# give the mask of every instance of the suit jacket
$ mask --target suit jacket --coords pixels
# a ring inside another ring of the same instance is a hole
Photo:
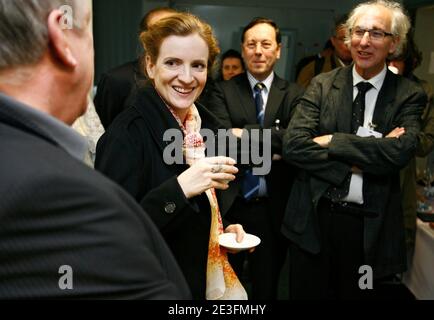
[[[170,251],[156,228],[148,216],[126,192],[103,176],[69,155],[44,128],[21,112],[16,112],[13,101],[0,98],[0,147],[2,151],[0,165],[0,299],[40,298],[170,299],[188,299],[190,295],[184,278]],[[73,290],[59,290],[59,267],[69,265],[73,271]]]
[[[235,77],[228,81],[223,81],[215,84],[215,88],[210,100],[206,103],[206,107],[217,116],[226,128],[260,129],[260,125],[257,123],[255,103],[253,97],[253,93],[246,72]],[[293,111],[297,100],[301,95],[302,89],[295,84],[291,84],[275,75],[269,94],[265,113],[264,124],[264,128],[271,129],[271,142],[272,154],[282,154],[282,140]],[[292,179],[293,173],[290,166],[282,161],[273,161],[271,168],[270,174],[266,176],[268,193],[273,207],[273,212],[277,212],[273,217],[273,223],[277,230],[280,230],[280,226]],[[235,180],[227,191],[221,192],[221,208],[222,212],[226,213],[232,205],[236,197],[239,196],[242,184],[242,174],[240,178]],[[278,118],[280,121],[280,128],[276,129],[275,122]]]
[[[187,200],[177,180],[177,176],[187,169],[188,165],[180,164],[167,164],[164,158],[164,150],[172,142],[163,140],[164,133],[170,129],[178,129],[182,144],[182,132],[177,122],[158,94],[152,86],[147,85],[136,92],[129,108],[118,117],[98,142],[95,168],[103,173],[126,189],[141,205],[149,214],[160,230],[176,258],[190,286],[195,299],[205,299],[206,269],[209,236],[211,219],[209,203],[204,194]],[[216,118],[199,104],[196,104],[202,120],[202,128],[216,128],[220,126]]]
[[[406,165],[414,154],[417,144],[417,135],[420,129],[420,117],[426,102],[426,96],[420,88],[410,81],[388,71],[385,80],[378,97],[372,122],[377,125],[376,130],[385,136],[396,127],[405,127],[406,133],[399,139],[382,138],[378,139],[373,137],[363,138],[351,134],[351,119],[353,96],[352,67],[345,67],[320,75],[313,80],[297,108],[284,139],[284,159],[302,169],[295,180],[286,211],[282,230],[288,238],[309,252],[316,253],[320,251],[319,230],[316,209],[319,200],[330,186],[339,186],[350,172],[353,164],[363,171],[363,188],[364,202],[363,209],[373,215],[364,217],[364,243],[366,263],[373,267],[375,278],[403,271],[406,267],[401,196],[399,185],[399,170]],[[313,142],[312,138],[333,133],[333,139],[328,149],[322,148]]]
[[[97,92],[94,100],[95,108],[105,129],[110,125],[113,121],[126,107],[126,103],[127,99],[133,90],[139,86],[146,78],[140,68],[140,60],[136,60],[124,64],[113,69],[102,75],[97,87]]]

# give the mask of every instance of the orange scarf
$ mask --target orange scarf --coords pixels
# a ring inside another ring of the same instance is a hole
[[[221,216],[216,196],[215,189],[211,188],[205,192],[209,201],[211,208],[211,223],[209,243],[207,268],[206,300],[247,300],[247,294],[234,271],[228,261],[226,250],[219,245],[219,235],[224,232]],[[183,151],[187,164],[192,165],[197,161],[205,157],[205,151],[206,147],[200,133],[201,125],[201,118],[194,104],[188,112],[184,125],[170,107],[168,107],[184,132],[184,140]]]

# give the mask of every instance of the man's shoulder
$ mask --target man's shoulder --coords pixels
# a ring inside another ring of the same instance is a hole
[[[403,76],[396,75],[392,73],[388,74],[392,81],[396,82],[396,87],[400,88],[397,93],[406,94],[411,94],[419,92],[424,92],[424,89],[420,82],[408,78]]]
[[[2,186],[12,192],[14,190],[19,193],[33,192],[36,190],[46,190],[46,192],[65,192],[65,196],[70,192],[75,195],[98,194],[98,196],[112,198],[106,194],[116,191],[116,185],[112,183],[100,174],[80,161],[74,158],[61,148],[52,142],[44,139],[43,137],[9,126],[0,126],[0,130],[2,133],[0,140],[0,146],[3,150],[0,165],[0,172],[3,182]]]
[[[351,66],[348,66],[344,67],[339,67],[334,69],[327,72],[320,73],[320,74],[316,76],[316,79],[323,82],[329,81],[333,81],[337,77],[344,77],[348,76],[351,72]]]
[[[385,88],[385,94],[395,101],[396,104],[401,105],[399,104],[405,105],[410,104],[420,106],[422,110],[427,105],[428,99],[426,92],[422,86],[418,83],[413,80],[407,78],[402,76],[396,75],[389,71],[385,81],[383,85]],[[394,97],[392,98],[393,93]]]
[[[352,66],[348,66],[344,67],[340,67],[332,70],[328,72],[322,73],[313,78],[307,90],[308,91],[312,89],[312,88],[316,88],[321,87],[327,90],[331,88],[332,86],[336,86],[337,88],[341,88],[345,86],[352,78],[351,71]]]
[[[106,72],[106,75],[111,76],[109,77],[124,78],[129,76],[132,74],[137,71],[138,64],[138,60],[133,60],[135,61],[130,61],[123,64],[115,67]]]
[[[123,64],[112,69],[102,74],[99,86],[104,85],[104,83],[108,82],[112,85],[121,86],[132,86],[135,82],[136,74],[138,71],[138,62],[137,60],[131,61]]]
[[[274,76],[272,84],[272,86],[275,86],[282,89],[295,88],[299,87],[300,86],[293,82],[291,82],[281,77],[275,73]]]
[[[151,92],[154,90],[148,86],[142,86],[133,90],[125,103],[125,108],[114,120],[106,132],[117,132],[116,135],[120,132],[142,131],[147,126],[146,123],[155,122],[157,116],[160,116],[157,110],[156,104],[159,102],[155,100],[160,98]],[[147,137],[140,137],[143,139]]]
[[[215,83],[214,85],[224,90],[229,90],[241,87],[241,86],[245,86],[249,84],[248,81],[247,75],[246,73],[242,73],[236,76],[235,76],[229,80],[222,80]]]

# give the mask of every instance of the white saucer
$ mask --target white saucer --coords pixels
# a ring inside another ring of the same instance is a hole
[[[259,245],[261,241],[259,237],[249,234],[246,233],[242,242],[240,243],[239,244],[236,240],[236,233],[224,233],[219,236],[219,244],[223,247],[227,248],[228,249],[240,251],[242,250],[246,250],[250,249]]]

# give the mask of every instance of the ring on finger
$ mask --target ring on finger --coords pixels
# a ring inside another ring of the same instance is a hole
[[[211,172],[214,173],[220,173],[222,169],[222,165],[220,164],[216,166],[214,166],[212,167]]]

